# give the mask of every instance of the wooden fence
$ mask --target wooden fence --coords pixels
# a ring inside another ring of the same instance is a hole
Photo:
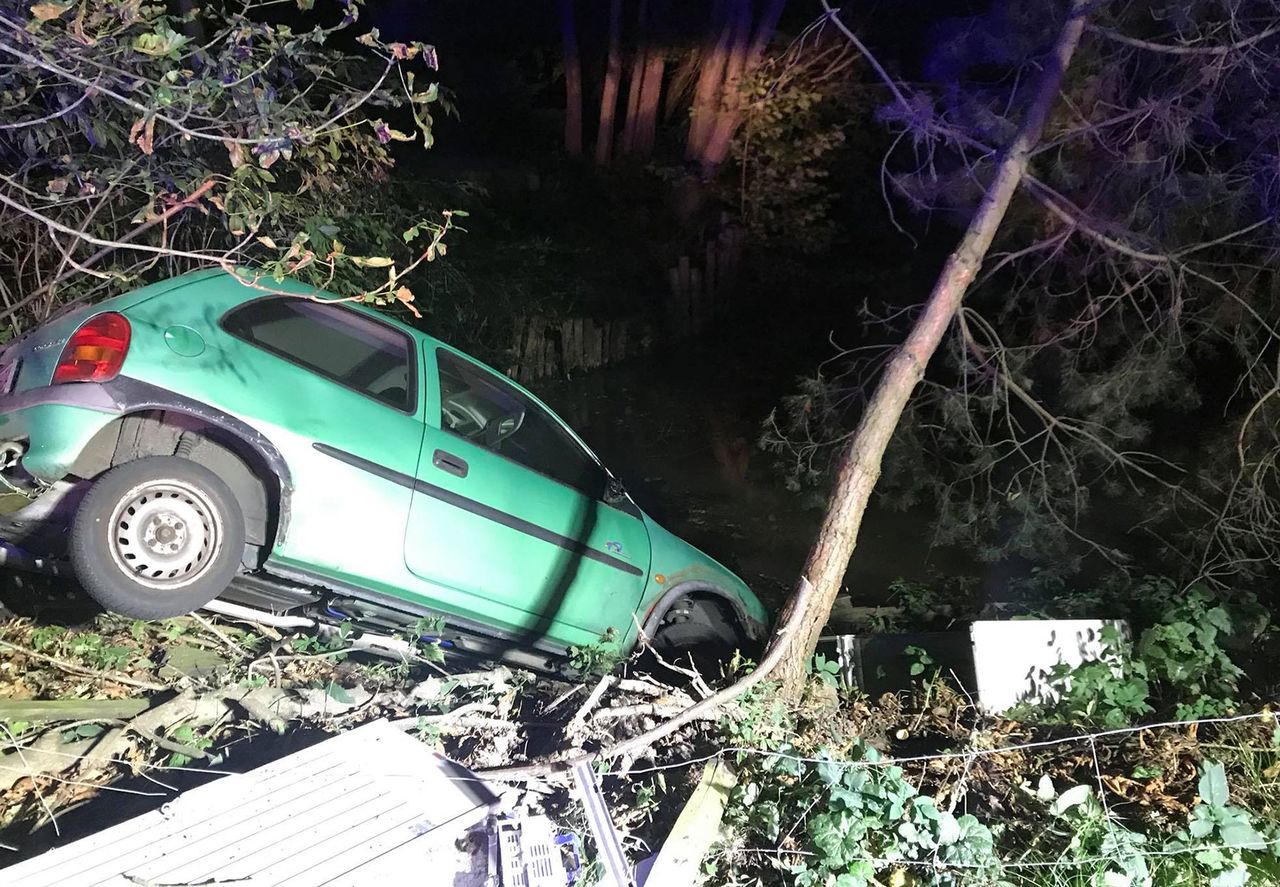
[[[612,364],[649,351],[654,341],[654,329],[650,323],[640,317],[630,317],[607,321],[579,317],[556,321],[536,316],[531,318],[517,318],[514,327],[512,361],[506,370],[509,376],[523,382],[554,376],[569,376],[575,371],[593,369]]]
[[[744,231],[724,221],[716,235],[706,241],[701,257],[682,256],[675,267],[668,271],[669,288],[666,317],[669,334],[676,340],[703,333],[732,311],[732,300],[738,281],[743,251]]]
[[[524,382],[604,367],[641,354],[650,353],[660,333],[664,342],[679,341],[705,332],[731,312],[743,254],[743,230],[725,221],[697,256],[681,256],[675,267],[669,269],[663,330],[656,330],[649,319],[639,315],[604,321],[582,317],[555,319],[538,316],[517,318],[514,325],[507,375]]]

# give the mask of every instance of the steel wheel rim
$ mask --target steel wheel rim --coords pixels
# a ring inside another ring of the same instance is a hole
[[[115,566],[139,584],[161,592],[189,586],[208,572],[223,544],[224,536],[221,516],[205,492],[197,486],[177,479],[163,479],[140,484],[122,496],[113,512],[108,528],[108,544]]]

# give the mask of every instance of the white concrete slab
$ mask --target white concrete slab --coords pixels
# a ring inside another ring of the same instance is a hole
[[[1020,703],[1052,702],[1058,694],[1046,682],[1046,674],[1059,663],[1074,666],[1100,659],[1106,649],[1101,637],[1104,626],[1115,626],[1127,640],[1128,626],[1119,620],[1031,620],[977,621],[970,627],[979,704],[989,713],[1002,713]]]

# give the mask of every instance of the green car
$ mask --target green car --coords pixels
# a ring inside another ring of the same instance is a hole
[[[569,647],[596,643],[606,634],[628,653],[642,630],[662,649],[750,647],[764,638],[767,612],[742,581],[714,560],[656,525],[565,423],[525,389],[461,352],[389,316],[295,282],[250,284],[240,276],[213,269],[166,280],[57,317],[0,350],[0,474],[21,507],[0,518],[0,539],[35,555],[66,558],[83,589],[109,611],[146,619],[175,616],[220,599],[272,613],[298,612],[374,630],[401,630],[427,616],[444,617],[441,642],[464,652],[545,668],[563,660]]]

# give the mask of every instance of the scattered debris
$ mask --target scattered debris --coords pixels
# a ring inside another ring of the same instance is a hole
[[[731,768],[724,762],[718,759],[706,764],[699,782],[681,812],[659,853],[640,865],[638,872],[642,887],[697,883],[704,858],[714,842],[719,838],[723,814],[731,789],[736,785],[736,778]]]

